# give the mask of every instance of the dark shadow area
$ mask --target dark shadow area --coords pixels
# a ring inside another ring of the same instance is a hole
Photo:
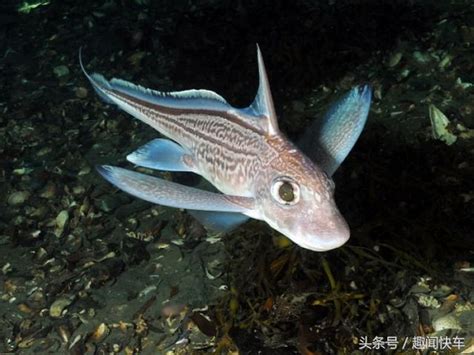
[[[38,39],[22,45],[22,56],[31,57],[32,52],[45,44],[34,31],[39,24],[44,32],[56,35],[55,44],[63,47],[62,54],[75,57],[80,46],[87,46],[86,55],[93,55],[104,59],[119,51],[130,52],[141,50],[159,54],[170,53],[172,63],[171,72],[173,81],[180,87],[208,88],[220,93],[238,106],[245,106],[253,99],[257,80],[255,44],[260,43],[278,107],[289,97],[296,97],[306,94],[320,84],[337,81],[348,72],[374,55],[383,58],[383,52],[393,47],[401,40],[418,41],[438,20],[439,6],[432,2],[402,1],[315,1],[301,0],[293,2],[279,1],[229,1],[204,1],[187,8],[171,2],[150,2],[149,6],[142,7],[132,1],[108,2],[102,4],[92,1],[85,1],[79,6],[74,1],[52,1],[50,5],[20,18],[29,22],[25,27],[25,35]],[[147,77],[155,87],[154,78],[160,80],[159,74],[163,69],[157,68],[153,56],[145,59],[139,76]],[[118,60],[114,69],[126,71],[128,64]],[[16,31],[11,29],[6,42],[15,43]],[[10,56],[6,59],[18,64],[17,56]],[[360,81],[371,81],[366,77],[359,77]],[[68,23],[61,24],[57,19],[64,19]]]

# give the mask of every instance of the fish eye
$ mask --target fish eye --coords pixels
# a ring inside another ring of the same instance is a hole
[[[271,190],[271,194],[274,199],[279,203],[285,205],[292,205],[296,204],[299,200],[300,196],[300,189],[298,185],[292,179],[285,177],[275,179],[272,185]]]

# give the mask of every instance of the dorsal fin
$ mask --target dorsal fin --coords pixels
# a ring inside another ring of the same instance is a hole
[[[176,92],[162,92],[145,88],[127,81],[114,78],[108,81],[104,76],[95,73],[89,74],[84,67],[81,56],[81,48],[79,52],[79,60],[81,68],[95,90],[103,100],[110,104],[115,104],[130,114],[146,123],[151,124],[143,115],[125,101],[128,100],[138,100],[154,106],[157,110],[170,108],[178,110],[209,110],[219,112],[225,115],[230,115],[236,120],[240,120],[243,124],[250,126],[263,133],[273,135],[278,132],[278,128],[272,99],[261,53],[257,45],[259,74],[259,87],[257,95],[252,105],[243,109],[232,107],[223,97],[216,93],[208,90],[198,90],[194,89]]]
[[[115,78],[108,80],[102,75],[97,73],[89,74],[85,69],[82,60],[82,48],[79,49],[79,62],[82,70],[93,86],[95,90],[104,101],[110,104],[121,105],[110,97],[110,92],[115,90],[117,92],[128,95],[134,98],[166,107],[181,109],[204,109],[226,111],[235,109],[229,105],[223,97],[213,91],[201,89],[194,89],[182,91],[165,92],[149,89],[139,85],[120,79]]]
[[[257,43],[258,70],[259,72],[259,85],[257,94],[252,104],[248,109],[252,112],[252,115],[259,116],[264,116],[267,121],[267,125],[266,130],[270,135],[274,135],[279,132],[276,114],[275,111],[269,83],[264,64],[262,55],[259,47]]]

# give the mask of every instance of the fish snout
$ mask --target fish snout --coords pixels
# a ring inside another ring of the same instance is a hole
[[[348,224],[339,212],[325,218],[322,222],[314,223],[302,233],[303,239],[302,243],[298,243],[303,247],[315,251],[326,251],[340,247],[347,242],[350,236],[350,230]]]

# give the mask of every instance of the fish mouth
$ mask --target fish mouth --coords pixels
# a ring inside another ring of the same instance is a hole
[[[315,237],[316,236],[311,236],[305,237],[303,241],[298,241],[297,244],[306,249],[314,251],[321,252],[327,251],[338,248],[345,244],[348,240],[350,236],[349,230],[347,233],[342,234],[342,233],[331,235],[325,235],[322,239],[320,235]]]
[[[293,239],[297,244],[306,249],[319,252],[328,251],[340,247],[346,243],[350,237],[350,230],[345,220],[341,216],[335,220],[336,223],[332,223],[332,228],[319,228],[318,230],[311,233],[301,233],[299,238]]]
[[[318,225],[316,229],[312,224],[303,224],[293,229],[282,228],[275,223],[266,222],[272,227],[277,230],[299,246],[305,249],[318,252],[323,252],[338,248],[345,244],[350,237],[350,230],[348,225],[344,218],[340,215],[329,224],[324,226]]]

